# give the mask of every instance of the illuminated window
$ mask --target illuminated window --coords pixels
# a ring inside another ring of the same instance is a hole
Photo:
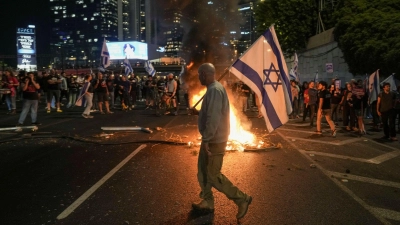
[[[84,35],[79,35],[80,38],[84,38]]]
[[[58,11],[54,11],[54,14],[58,14]]]
[[[77,15],[73,14],[72,13],[71,17],[75,17]]]
[[[87,42],[92,42],[92,39],[88,39]]]
[[[84,21],[88,21],[87,20],[86,16],[85,18],[83,18]]]
[[[95,18],[93,17],[91,17],[91,21],[95,20]]]
[[[96,25],[95,24],[94,29],[98,29],[98,26]]]
[[[66,10],[63,10],[64,15],[66,12]]]
[[[98,42],[98,39],[96,38],[95,37],[94,42]]]
[[[56,24],[58,21],[59,23],[59,19],[55,19]]]
[[[86,3],[84,6],[83,4],[83,8],[86,8],[87,7]]]
[[[80,31],[79,30],[75,33],[80,34]]]

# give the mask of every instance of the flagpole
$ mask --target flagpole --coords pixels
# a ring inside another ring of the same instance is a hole
[[[231,67],[227,67],[224,72],[217,80],[218,81],[222,80],[222,78],[226,76],[227,73],[228,75],[229,69]],[[192,110],[194,110],[198,104],[202,101],[205,96],[205,93],[197,102],[192,108]]]

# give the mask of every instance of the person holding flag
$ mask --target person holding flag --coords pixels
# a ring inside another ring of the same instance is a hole
[[[213,187],[224,194],[238,206],[238,212],[236,216],[238,220],[242,218],[247,214],[248,208],[252,201],[252,197],[241,191],[238,187],[234,186],[230,180],[224,175],[221,172],[222,165],[226,147],[230,131],[230,106],[228,97],[225,89],[222,84],[215,80],[215,67],[210,63],[205,63],[200,66],[198,70],[198,77],[201,84],[208,88],[204,96],[198,118],[198,128],[202,138],[200,150],[198,157],[198,170],[197,177],[201,189],[200,196],[202,201],[192,204],[193,209],[203,211],[214,212],[214,198],[212,190]]]
[[[131,65],[128,59],[126,57],[123,63],[123,64],[125,67],[125,76],[127,76],[132,73],[133,73],[133,70]]]
[[[90,115],[90,110],[93,104],[92,103],[94,89],[92,85],[91,84],[92,76],[91,74],[87,74],[86,76],[85,74],[85,81],[80,93],[80,95],[76,103],[74,104],[77,106],[84,106],[86,103],[86,107],[82,115],[85,118],[92,118],[94,117]]]
[[[262,117],[264,117],[268,131],[271,132],[289,121],[289,116],[292,112],[292,97],[290,81],[288,70],[273,26],[271,26],[264,34],[260,36],[254,44],[237,60],[233,64],[230,69],[230,70],[237,78],[245,83],[258,97],[260,105],[260,110]]]
[[[146,71],[149,75],[154,76],[156,73],[156,71],[153,66],[151,62],[150,61],[146,61],[144,65],[144,67]]]
[[[101,70],[103,72],[105,72],[105,68],[106,68],[111,64],[110,60],[110,56],[107,45],[106,44],[106,39],[104,39],[102,47],[101,55],[102,59],[102,64],[100,68],[98,69]]]

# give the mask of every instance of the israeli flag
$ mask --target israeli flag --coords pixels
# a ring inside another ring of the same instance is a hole
[[[156,72],[156,71],[150,61],[146,61],[144,65],[145,70],[146,70],[149,75],[154,76]]]
[[[379,69],[369,76],[368,83],[369,98],[369,102],[370,104],[378,99],[378,96],[380,92],[379,72],[379,71]]]
[[[86,81],[85,81],[84,85],[81,90],[80,93],[80,94],[76,102],[75,103],[76,106],[85,106],[86,104],[86,98],[84,97],[86,92],[87,92],[91,84],[90,82]]]
[[[300,82],[300,80],[298,74],[298,60],[297,53],[295,53],[294,58],[293,68],[291,69],[289,75],[290,73],[290,78],[295,81]]]
[[[315,76],[314,79],[314,83],[318,83],[319,82],[318,71],[317,71]]]
[[[268,131],[271,132],[286,123],[289,119],[288,115],[292,112],[290,81],[288,70],[273,26],[271,26],[231,67],[230,71],[253,90],[257,96],[261,104],[261,112],[265,120]]]
[[[385,83],[389,83],[390,85],[390,90],[393,91],[397,91],[397,88],[394,76],[396,74],[393,74],[391,75],[380,83],[382,86]]]
[[[123,63],[125,67],[125,75],[128,76],[130,72],[131,73],[133,72],[133,70],[129,61],[126,57]]]
[[[110,62],[110,55],[106,44],[106,40],[104,38],[101,54],[102,60],[102,64],[103,68],[107,68],[111,63]]]

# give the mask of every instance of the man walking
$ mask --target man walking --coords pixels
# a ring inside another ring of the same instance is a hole
[[[198,71],[200,83],[208,88],[204,97],[198,119],[198,127],[199,131],[202,136],[202,141],[198,161],[198,173],[197,175],[201,190],[200,196],[203,200],[199,203],[193,203],[192,206],[196,210],[214,211],[214,198],[212,188],[213,187],[224,194],[238,206],[237,220],[245,216],[252,201],[252,197],[244,193],[231,183],[228,178],[224,176],[221,172],[224,154],[230,131],[230,113],[229,102],[225,88],[219,82],[215,80],[215,67],[209,63],[205,63],[199,67]]]
[[[388,83],[384,83],[383,86],[383,92],[380,92],[378,96],[377,105],[377,112],[380,117],[381,117],[383,125],[384,133],[384,139],[388,139],[392,141],[397,141],[396,135],[395,124],[395,117],[396,115],[394,106],[395,106],[396,95],[395,93],[390,91],[390,84]]]

